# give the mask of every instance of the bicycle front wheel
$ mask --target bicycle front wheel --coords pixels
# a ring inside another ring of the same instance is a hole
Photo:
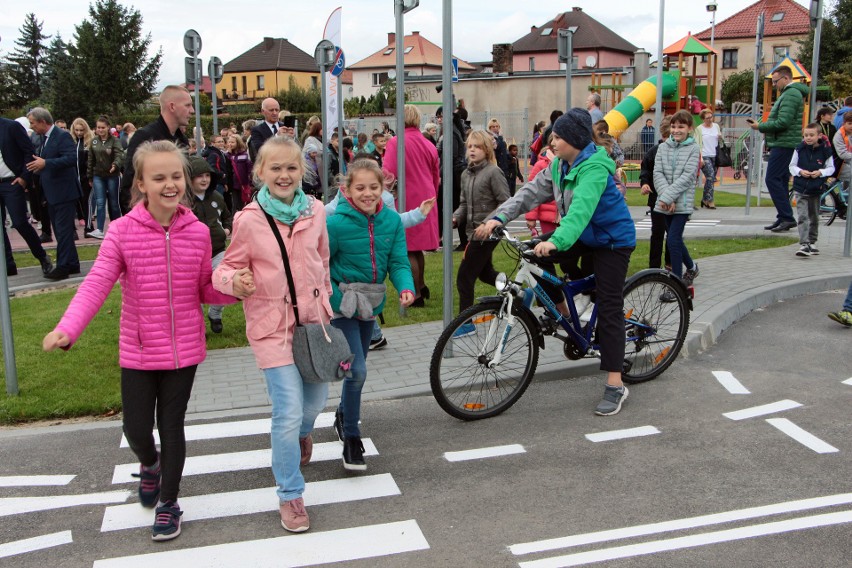
[[[529,313],[515,306],[513,312],[516,317],[514,325],[509,327],[508,314],[503,313],[503,301],[489,300],[468,308],[452,321],[439,338],[431,359],[430,370],[430,383],[434,397],[443,410],[455,418],[468,421],[492,417],[510,408],[523,394],[532,380],[538,361],[538,325]],[[491,364],[501,348],[503,357],[497,365]]]
[[[657,377],[671,365],[681,350],[687,334],[689,323],[688,301],[683,286],[673,278],[661,273],[651,273],[633,281],[624,289],[624,303],[626,334],[625,361],[623,380],[628,383],[638,383],[648,381]]]

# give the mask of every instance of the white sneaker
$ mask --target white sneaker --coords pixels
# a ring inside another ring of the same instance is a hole
[[[800,248],[795,254],[797,255],[795,256],[806,257],[811,256],[812,252],[809,244],[803,244]]]
[[[98,239],[102,239],[104,238],[104,234],[101,230],[95,229],[94,230],[85,234],[86,237],[94,238]]]

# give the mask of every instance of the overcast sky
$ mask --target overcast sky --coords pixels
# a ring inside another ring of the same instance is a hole
[[[386,45],[388,32],[394,31],[393,0],[141,0],[136,1],[120,0],[121,4],[134,7],[142,13],[144,30],[151,33],[151,54],[162,46],[164,57],[158,85],[183,82],[183,34],[191,27],[200,33],[203,43],[201,56],[205,66],[211,56],[218,56],[226,63],[261,41],[264,36],[283,37],[311,55],[320,39],[328,16],[337,6],[342,6],[342,42],[347,64],[355,63]],[[570,0],[566,1],[456,0],[453,4],[453,53],[467,61],[488,61],[493,43],[511,43],[528,33],[531,25],[541,26],[560,12],[579,6],[591,16],[634,44],[656,55],[658,32],[659,0]],[[51,35],[59,32],[66,41],[73,37],[74,26],[88,16],[87,0],[40,0],[33,2],[3,0],[3,16],[0,22],[0,57],[6,57],[11,52],[27,13],[34,12],[43,25],[43,33]],[[674,43],[688,32],[697,33],[710,26],[711,18],[704,0],[667,0],[666,5],[664,45]],[[442,0],[420,0],[420,6],[405,16],[405,33],[418,32],[440,46],[442,39]],[[752,4],[755,0],[717,0],[716,22],[720,21]],[[808,0],[796,0],[805,7]]]

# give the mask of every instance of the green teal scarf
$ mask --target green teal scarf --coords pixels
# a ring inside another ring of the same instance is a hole
[[[292,225],[302,212],[308,206],[308,200],[306,195],[300,187],[296,190],[292,203],[288,204],[281,200],[271,195],[267,185],[263,185],[257,196],[257,200],[262,209],[268,213],[277,220],[287,225]]]

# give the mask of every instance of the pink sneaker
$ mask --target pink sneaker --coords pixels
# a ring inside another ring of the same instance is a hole
[[[306,465],[310,462],[312,455],[313,443],[312,438],[310,434],[305,437],[299,439],[300,451],[301,455],[300,464],[302,466]]]
[[[302,497],[281,503],[279,508],[281,519],[281,524],[284,529],[290,532],[298,533],[307,531],[310,528],[308,516],[304,506],[303,498]]]

